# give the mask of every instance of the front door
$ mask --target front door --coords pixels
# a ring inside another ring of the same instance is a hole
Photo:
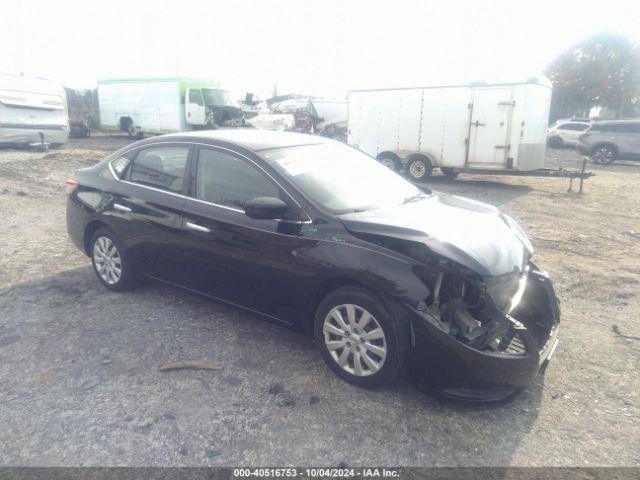
[[[508,157],[510,121],[513,107],[512,94],[512,88],[474,88],[471,120],[469,134],[468,157],[468,166],[476,168],[504,168]]]
[[[193,88],[187,88],[185,95],[185,105],[186,123],[192,125],[204,125],[206,120],[206,111],[201,89]]]
[[[109,216],[109,223],[123,243],[124,248],[136,269],[156,278],[175,283],[182,283],[185,270],[184,258],[180,249],[180,243],[182,239],[181,230],[183,222],[181,210],[185,201],[183,183],[190,147],[185,145],[150,146],[115,160],[111,165],[121,181],[114,183],[109,203],[105,207],[104,215]]]
[[[201,147],[192,166],[193,180],[189,192],[193,199],[187,199],[184,206],[184,250],[188,271],[188,287],[216,298],[251,309],[289,323],[293,323],[296,286],[294,282],[296,263],[295,251],[297,243],[297,235],[283,232],[283,221],[251,219],[244,214],[245,201],[258,197],[278,197],[288,203],[292,203],[284,191],[251,161],[239,155],[222,150]],[[292,212],[299,212],[298,207],[291,205]]]

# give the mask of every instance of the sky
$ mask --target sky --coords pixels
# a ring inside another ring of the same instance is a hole
[[[0,71],[51,78],[74,88],[93,88],[98,78],[113,77],[186,75],[216,80],[240,99],[249,91],[263,98],[270,96],[276,84],[278,93],[297,93],[343,98],[349,89],[464,83],[475,81],[516,81],[539,75],[553,57],[581,39],[603,30],[624,33],[638,40],[640,36],[640,2],[632,0],[582,1],[458,1],[454,0],[424,1],[287,0],[225,1],[112,0],[96,2],[91,0],[27,1],[3,3],[0,33]]]

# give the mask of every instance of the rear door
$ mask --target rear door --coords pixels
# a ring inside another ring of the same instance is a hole
[[[191,197],[184,204],[184,250],[188,271],[188,286],[192,289],[219,299],[263,313],[288,323],[293,323],[297,287],[295,283],[297,235],[285,233],[282,220],[253,220],[244,214],[244,207],[247,200],[258,197],[278,197],[290,205],[292,212],[300,212],[281,188],[252,161],[236,153],[213,147],[199,147],[191,169],[193,179],[189,193]]]
[[[589,126],[588,124],[580,123],[567,123],[559,126],[557,128],[558,135],[563,139],[564,143],[569,145],[573,145],[577,143],[578,136],[584,132]]]
[[[470,167],[493,169],[501,169],[506,167],[509,147],[508,141],[512,114],[514,104],[513,99],[513,88],[498,87],[496,88],[474,88],[472,110],[469,134],[469,141],[467,162]]]
[[[640,159],[640,122],[635,122],[630,124],[630,150],[628,156],[633,159]]]
[[[622,158],[635,159],[640,158],[640,123],[630,122],[623,122],[625,123],[613,124],[612,126],[611,141],[618,147],[619,155]]]
[[[184,189],[184,178],[191,147],[185,144],[163,144],[144,147],[111,162],[112,172],[122,181],[116,182],[112,194],[107,197],[108,202],[103,213],[109,217],[109,223],[121,240],[126,253],[136,268],[153,277],[179,284],[184,281],[185,265],[180,246],[183,220],[181,210],[185,202]]]

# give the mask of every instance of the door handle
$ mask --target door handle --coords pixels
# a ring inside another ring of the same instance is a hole
[[[114,203],[113,205],[114,209],[124,212],[128,213],[132,211],[131,208],[125,206],[117,203]]]
[[[186,228],[193,231],[204,233],[210,233],[211,231],[209,228],[187,221],[185,225]]]

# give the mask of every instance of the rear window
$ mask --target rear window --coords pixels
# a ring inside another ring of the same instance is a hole
[[[176,193],[180,193],[182,190],[185,168],[189,151],[189,147],[155,147],[141,150],[133,161],[131,165],[128,169],[128,180],[132,182]]]
[[[624,123],[619,123],[597,124],[593,125],[591,131],[609,132],[622,133],[640,133],[640,122],[626,122]]]
[[[562,130],[583,131],[590,127],[589,126],[588,124],[578,123],[566,123],[568,124],[563,124],[557,127],[558,129]]]

